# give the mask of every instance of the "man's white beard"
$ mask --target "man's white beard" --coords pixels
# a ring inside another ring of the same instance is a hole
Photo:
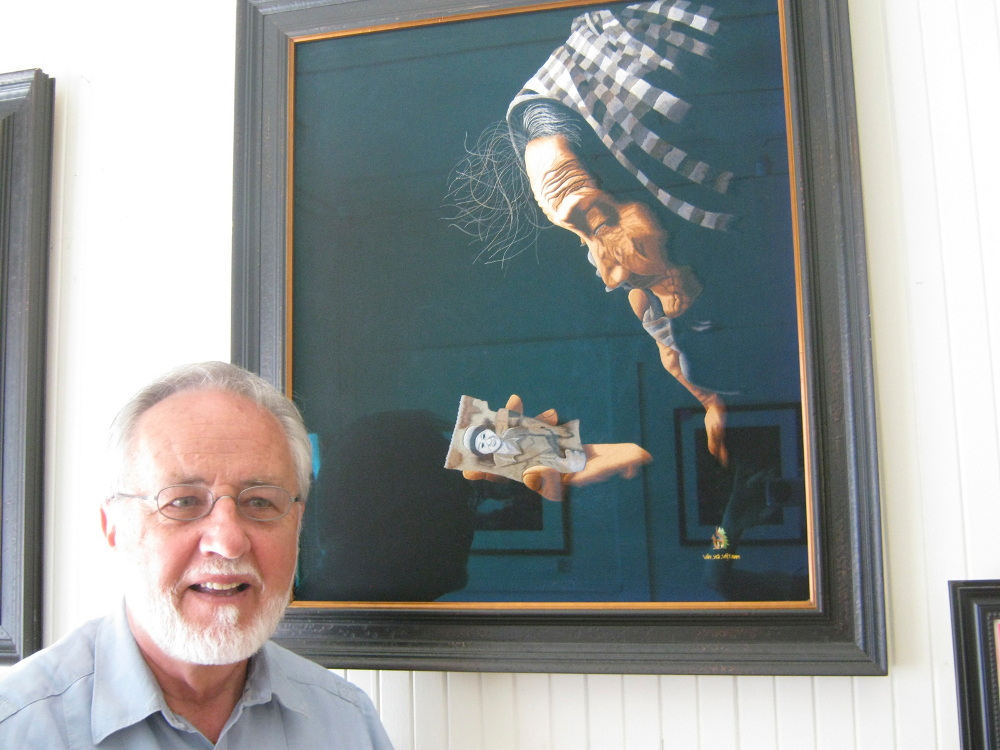
[[[212,559],[199,566],[193,574],[196,579],[202,576],[223,575],[249,576],[260,589],[263,605],[250,622],[239,623],[239,606],[221,604],[216,607],[214,620],[205,627],[188,622],[179,610],[180,592],[161,585],[143,558],[142,552],[132,548],[127,555],[125,597],[130,614],[159,648],[172,658],[188,663],[208,665],[232,664],[248,659],[264,645],[277,629],[291,595],[292,579],[284,591],[266,591],[262,585],[260,574],[249,562],[236,560]]]

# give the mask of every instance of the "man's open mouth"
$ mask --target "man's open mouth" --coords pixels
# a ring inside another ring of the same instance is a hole
[[[207,593],[215,595],[232,595],[247,590],[251,585],[247,583],[216,583],[208,582],[206,583],[194,584],[189,588],[202,593]]]

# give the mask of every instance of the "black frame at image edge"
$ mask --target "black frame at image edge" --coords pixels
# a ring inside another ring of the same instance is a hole
[[[43,447],[45,371],[46,299],[54,80],[38,69],[0,74],[0,359],[0,477],[2,481],[2,505],[0,509],[0,663],[14,663],[41,648],[41,606]]]
[[[807,376],[811,393],[809,415],[815,511],[818,521],[816,577],[819,606],[816,610],[622,610],[553,611],[290,608],[276,638],[280,643],[327,666],[404,669],[614,673],[886,675],[887,661],[874,401],[861,192],[847,0],[786,1],[799,223],[795,228],[801,241]],[[308,35],[534,4],[522,2],[447,0],[320,2],[238,0],[234,216],[232,359],[282,388],[285,381],[285,284],[288,69],[291,40]]]
[[[995,639],[993,635],[992,622],[1000,617],[1000,580],[949,581],[952,618],[958,713],[962,750],[987,750],[996,746],[996,742],[1000,737],[1000,690]],[[992,644],[993,653],[988,650]]]

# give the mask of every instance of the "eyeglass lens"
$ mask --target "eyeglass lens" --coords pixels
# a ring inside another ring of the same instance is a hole
[[[215,497],[209,488],[195,485],[178,485],[164,488],[156,496],[158,510],[164,515],[175,520],[195,520],[209,514],[213,508]],[[236,498],[237,511],[243,516],[253,520],[265,521],[276,520],[287,514],[293,501],[287,490],[273,486],[254,486],[243,490]]]

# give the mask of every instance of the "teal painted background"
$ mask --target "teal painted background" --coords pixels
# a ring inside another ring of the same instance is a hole
[[[570,549],[562,554],[471,555],[468,584],[445,600],[701,601],[719,598],[702,580],[704,546],[680,544],[674,410],[698,403],[661,368],[656,348],[629,309],[624,292],[606,293],[577,240],[555,227],[543,232],[537,248],[503,265],[474,262],[479,249],[446,221],[447,176],[463,155],[463,145],[506,114],[507,104],[556,47],[563,43],[579,8],[398,30],[298,44],[295,85],[293,389],[311,431],[327,437],[372,414],[396,410],[425,410],[451,424],[462,393],[488,400],[495,410],[514,392],[523,396],[529,414],[555,406],[562,421],[580,418],[584,442],[639,442],[654,458],[642,477],[573,490],[570,499]],[[727,344],[742,392],[726,401],[735,407],[800,401],[790,203],[777,15],[771,3],[752,2],[729,14],[730,44],[715,60],[733,75],[680,82],[677,88],[703,112],[694,148],[737,173],[726,209],[742,217],[734,230],[723,235],[689,227],[663,211],[660,219],[675,236],[672,259],[710,268],[712,277],[734,289],[728,300],[743,321]],[[311,499],[304,533],[300,598],[311,598],[339,573],[324,562],[335,537],[324,523],[324,506],[342,500],[319,492]],[[741,546],[741,565],[753,570],[795,572],[805,568],[805,544]],[[604,188],[648,202],[654,200],[595,141],[586,145],[603,165]],[[372,457],[390,467],[409,460],[405,446],[390,457]],[[366,542],[375,548],[388,542],[376,536]]]

